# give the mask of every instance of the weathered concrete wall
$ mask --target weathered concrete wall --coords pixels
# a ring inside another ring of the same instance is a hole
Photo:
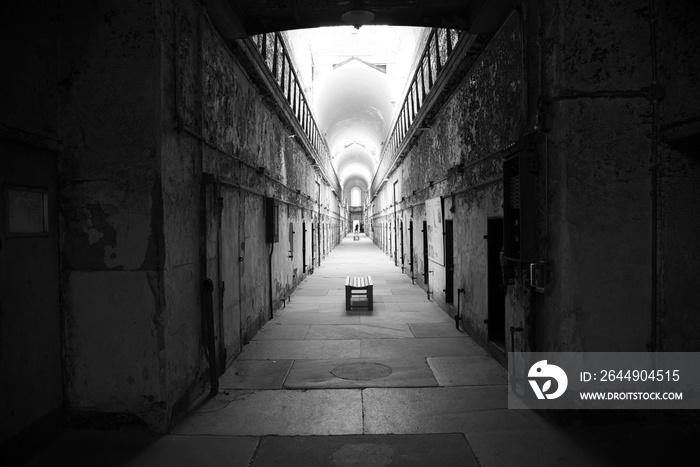
[[[568,264],[562,265],[561,275],[574,279],[546,311],[556,324],[560,347],[591,350],[638,350],[671,348],[690,350],[696,346],[687,332],[697,328],[696,313],[698,298],[690,279],[694,273],[687,259],[698,255],[697,244],[689,236],[695,222],[677,210],[679,206],[692,210],[698,206],[697,184],[690,183],[695,165],[689,151],[679,150],[673,142],[698,133],[698,49],[692,33],[698,17],[698,6],[688,2],[673,6],[668,2],[639,2],[612,5],[600,1],[587,16],[563,7],[560,23],[552,23],[550,41],[561,45],[548,56],[560,73],[552,75],[550,92],[560,102],[552,106],[553,173],[566,187],[557,197],[555,210],[564,209],[553,219],[567,222],[560,239],[576,246]],[[571,245],[559,246],[560,253],[573,251]],[[562,122],[569,128],[560,134]],[[685,250],[673,246],[683,244]]]
[[[655,42],[657,46],[658,82],[665,92],[658,106],[657,124],[661,134],[658,148],[658,207],[659,231],[658,305],[657,314],[659,325],[656,348],[663,351],[697,351],[700,347],[697,337],[700,331],[700,289],[697,285],[698,266],[700,262],[700,244],[697,240],[697,234],[700,230],[700,216],[692,214],[700,211],[700,99],[700,45],[697,40],[697,25],[700,21],[700,7],[694,2],[665,2],[656,2],[657,17]]]
[[[553,96],[549,111],[549,193],[544,194],[552,199],[549,215],[551,249],[548,257],[554,264],[554,277],[544,310],[536,346],[553,350],[624,351],[644,351],[650,336],[651,205],[648,167],[650,144],[645,136],[650,130],[651,105],[640,90],[650,84],[651,71],[648,21],[641,15],[632,12],[646,8],[648,1],[617,3],[598,2],[591,5],[587,14],[563,4],[544,41],[557,45],[547,52],[553,69],[545,81],[548,95]]]
[[[553,196],[551,222],[552,260],[558,263],[546,312],[547,332],[541,344],[556,350],[619,351],[644,351],[649,338],[650,270],[650,211],[648,166],[649,144],[644,135],[644,120],[649,103],[612,99],[599,102],[566,102],[557,107],[564,128],[558,130],[559,120],[554,125],[550,148],[554,154],[566,154],[566,158],[556,157],[550,167],[550,184]],[[600,139],[598,135],[607,133],[610,137]]]
[[[200,245],[203,241],[200,222],[202,157],[199,144],[191,138],[175,131],[181,125],[179,120],[190,118],[186,123],[198,133],[201,125],[196,114],[188,111],[196,106],[200,98],[198,91],[200,79],[198,64],[199,54],[199,16],[197,8],[187,2],[161,0],[155,12],[158,23],[157,50],[159,54],[158,135],[158,149],[160,158],[163,241],[162,301],[164,309],[163,344],[165,348],[164,388],[168,414],[175,421],[189,406],[201,387],[205,367],[202,340],[201,268],[202,262]]]
[[[58,79],[61,98],[61,136],[64,144],[60,163],[62,223],[64,231],[62,243],[67,402],[71,412],[126,414],[163,430],[168,424],[168,405],[164,385],[166,379],[162,274],[162,217],[157,115],[159,80],[155,6],[154,2],[103,2],[99,6],[86,1],[63,4],[60,19],[61,68]]]

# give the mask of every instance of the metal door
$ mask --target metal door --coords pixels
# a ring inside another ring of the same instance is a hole
[[[428,253],[429,249],[428,246],[428,236],[427,221],[423,221],[423,262],[424,270],[423,274],[424,278],[424,282],[427,286],[429,283],[429,258]]]
[[[454,276],[453,229],[453,220],[446,220],[445,223],[445,256],[446,280],[445,299],[446,303],[453,303],[454,299]]]
[[[239,188],[224,186],[221,189],[221,216],[219,245],[220,253],[220,272],[222,295],[220,303],[223,339],[225,351],[224,360],[235,358],[242,350],[241,327],[240,278],[240,270],[243,258],[241,253],[240,230],[241,221],[240,200],[241,196]]]
[[[503,246],[503,218],[489,218],[487,221],[487,257],[488,279],[488,339],[503,348],[505,341],[505,302],[503,278],[500,258]]]

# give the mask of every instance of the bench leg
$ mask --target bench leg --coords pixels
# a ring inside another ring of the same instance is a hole
[[[348,287],[346,287],[345,293],[346,307],[346,311],[350,311],[351,307],[351,289]]]
[[[367,289],[368,307],[368,308],[371,312],[373,309],[373,286],[369,286]]]

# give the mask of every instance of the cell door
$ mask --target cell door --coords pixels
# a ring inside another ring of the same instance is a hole
[[[445,299],[446,303],[453,303],[454,299],[454,275],[453,232],[453,220],[445,220],[445,264],[446,280]]]
[[[414,246],[413,225],[413,221],[410,221],[409,224],[409,263],[411,275],[413,278],[414,268]]]
[[[304,221],[302,224],[302,252],[303,270],[302,268],[303,274],[307,272],[307,258],[306,254],[307,250],[306,245],[306,236],[307,238],[306,224]]]
[[[315,266],[315,259],[316,243],[315,236],[316,238],[315,231],[315,227],[314,223],[311,223],[311,264],[312,270]]]
[[[405,268],[405,259],[404,238],[404,226],[403,221],[401,221],[400,226],[400,232],[401,238],[400,242],[401,248],[401,261],[402,273]]]
[[[221,222],[219,243],[220,259],[219,263],[222,293],[220,302],[221,318],[220,317],[223,338],[224,354],[222,358],[224,362],[237,356],[242,349],[241,326],[240,281],[241,253],[240,230],[241,221],[240,202],[241,195],[238,189],[231,187],[222,187],[220,195]]]
[[[322,251],[322,226],[320,220],[317,224],[317,241],[318,253],[317,258],[318,260],[317,265],[320,266],[322,257],[321,255]]]
[[[503,246],[503,218],[489,218],[487,221],[487,244],[488,292],[488,339],[504,350],[505,340],[505,296],[503,292],[503,278],[500,257]]]
[[[426,287],[429,283],[429,259],[428,240],[428,236],[427,221],[423,221],[423,261],[424,269],[423,274]]]
[[[397,232],[398,234],[397,223],[395,219],[394,218],[393,227],[393,236],[394,262],[397,266],[398,264],[398,237]]]
[[[240,202],[239,262],[240,266],[240,311],[241,345],[247,344],[259,327],[266,315],[269,316],[270,311],[269,290],[269,245],[266,238],[266,216],[263,209],[264,201],[260,195],[245,191],[241,191]]]
[[[391,251],[390,230],[390,225],[388,221],[385,224],[385,251],[390,255],[391,255]]]

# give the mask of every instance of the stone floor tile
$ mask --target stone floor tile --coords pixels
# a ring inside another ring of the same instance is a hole
[[[468,444],[463,436],[458,434],[439,434],[435,435],[377,435],[318,437],[267,437],[262,440],[251,467],[267,467],[287,465],[301,465],[309,467],[325,467],[330,466],[399,467],[452,466],[479,467]]]
[[[458,338],[425,338],[423,339],[365,339],[361,341],[361,358],[398,358],[421,357],[454,356],[487,355],[485,351],[470,340]]]
[[[454,322],[428,323],[418,323],[412,322],[410,325],[411,330],[416,338],[435,337],[466,337],[467,335],[455,328]],[[405,319],[410,320],[410,316]]]
[[[335,389],[333,390],[316,390],[232,391],[220,394],[189,414],[172,430],[172,434],[203,435],[241,435],[254,436],[277,435],[319,435],[362,434],[362,399],[360,390],[352,389]]]
[[[417,313],[407,312],[387,311],[383,313],[378,312],[370,316],[363,316],[361,320],[362,324],[379,323],[404,323],[408,324],[419,323],[434,323],[432,324],[442,323],[449,324],[451,321],[449,317],[443,313],[438,311],[432,311]],[[382,311],[379,307],[376,307],[378,311]],[[454,326],[453,321],[451,326]]]
[[[253,341],[246,345],[243,351],[238,358],[242,360],[249,359],[257,360],[266,359],[313,359],[322,356],[330,358],[360,358],[360,340],[302,340],[268,341],[263,340],[259,341]]]
[[[372,323],[374,324],[346,325],[311,325],[305,339],[367,339],[390,338],[412,338],[414,337],[408,325],[401,323]]]
[[[268,323],[260,329],[253,339],[254,340],[292,340],[303,339],[305,338],[310,326],[309,324],[283,324],[278,321],[280,320],[274,320]]]
[[[370,434],[391,433],[448,433],[461,432],[469,427],[474,413],[485,411],[493,411],[507,408],[507,396],[505,387],[480,387],[424,388],[372,388],[363,390],[365,432]]]
[[[486,385],[506,385],[508,381],[508,376],[506,372],[492,357],[484,355],[479,355],[475,356],[455,356],[433,357],[426,359],[441,386],[463,386]]]
[[[281,316],[274,318],[272,322],[276,324],[295,324],[299,325],[308,324],[360,324],[360,315],[346,313],[343,306],[343,309],[330,310],[321,312],[291,312]]]
[[[232,467],[248,467],[259,444],[259,439],[254,437],[161,435],[138,432],[128,433],[103,430],[75,430],[69,429],[28,463],[25,467],[66,466],[143,467],[159,467],[163,466],[184,467],[194,466],[215,467],[226,465]]]
[[[591,446],[582,445],[560,432],[553,430],[524,430],[519,430],[466,434],[467,439],[481,467],[500,467],[506,465],[512,465],[557,467],[561,466],[578,467],[625,465],[653,465],[651,464],[622,464],[610,463]]]
[[[281,389],[292,364],[293,360],[256,360],[236,359],[232,365],[227,368],[224,374],[219,377],[219,388],[222,390],[235,389]]]

